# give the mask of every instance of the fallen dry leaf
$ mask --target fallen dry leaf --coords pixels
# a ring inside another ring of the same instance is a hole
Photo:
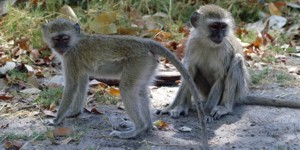
[[[160,130],[169,130],[169,126],[165,121],[159,120],[157,120],[153,122],[154,126],[158,128]]]
[[[272,15],[282,16],[282,14],[278,8],[277,8],[273,2],[269,2],[269,6],[268,4],[270,13]]]
[[[111,87],[108,89],[109,93],[110,94],[114,96],[120,96],[120,90],[117,88]]]
[[[75,13],[71,7],[67,5],[64,5],[64,6],[60,8],[59,12],[64,15],[64,16],[68,18],[77,19],[77,17]]]
[[[86,107],[83,109],[90,113],[100,114],[104,114],[96,108],[94,107]]]
[[[32,49],[30,52],[30,59],[34,62],[38,60],[40,56],[40,52],[36,49]]]
[[[43,111],[47,118],[48,117],[56,117],[57,114],[54,112],[49,110],[45,110]]]
[[[55,112],[56,112],[57,107],[55,103],[56,102],[52,102],[49,108],[50,111]]]
[[[68,128],[64,127],[60,127],[56,128],[52,131],[55,138],[55,136],[67,136],[71,134],[72,132],[72,130]]]
[[[29,49],[29,38],[25,37],[21,37],[17,42],[18,45],[20,49],[27,50]]]
[[[0,100],[12,100],[13,96],[9,96],[5,94],[4,95],[0,95]]]
[[[11,140],[6,140],[4,144],[3,145],[5,149],[20,149],[22,146],[23,145],[22,142],[16,140],[10,141]]]

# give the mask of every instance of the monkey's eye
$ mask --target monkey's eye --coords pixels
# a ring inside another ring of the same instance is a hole
[[[209,25],[210,29],[215,30],[217,30],[219,27],[220,26],[216,23],[211,24]]]
[[[214,30],[219,30],[219,29],[223,30],[227,28],[227,24],[225,23],[220,22],[216,22],[209,25],[210,30],[211,29]]]
[[[62,39],[64,42],[68,42],[70,38],[70,36],[64,35],[62,38]]]
[[[61,37],[55,36],[57,37],[53,37],[52,40],[56,42],[59,42],[60,38]]]
[[[224,23],[223,22],[220,26],[221,29],[225,29],[227,26],[228,25]]]

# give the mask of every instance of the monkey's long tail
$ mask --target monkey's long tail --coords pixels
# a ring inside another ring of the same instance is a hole
[[[288,100],[273,98],[257,96],[254,96],[248,95],[244,101],[241,102],[244,104],[251,105],[255,105],[272,106],[279,107],[296,108],[300,108],[300,99],[298,100]]]
[[[162,56],[167,58],[177,69],[180,72],[184,79],[188,84],[193,97],[194,97],[195,101],[196,99],[197,111],[200,123],[203,136],[203,149],[208,149],[208,144],[206,126],[205,115],[204,111],[200,97],[200,95],[197,90],[197,88],[191,76],[187,70],[183,65],[176,57],[175,55],[166,48],[159,44],[160,43],[153,42],[153,46],[154,45],[151,49],[151,50],[154,54],[158,54]]]

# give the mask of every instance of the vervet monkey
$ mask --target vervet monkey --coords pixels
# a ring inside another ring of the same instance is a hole
[[[190,20],[193,27],[186,45],[184,64],[193,78],[206,103],[204,108],[207,115],[211,117],[207,119],[218,119],[222,116],[232,112],[233,107],[237,103],[274,106],[283,107],[289,107],[300,108],[300,101],[287,101],[271,98],[252,96],[248,96],[248,89],[249,77],[242,53],[242,47],[234,34],[234,28],[235,24],[231,13],[220,7],[215,5],[204,5],[191,15]],[[183,80],[176,97],[172,104],[164,110],[157,112],[160,114],[169,113],[171,117],[178,118],[183,112],[186,116],[191,106],[191,95],[190,91],[187,87],[187,83]]]
[[[196,100],[201,100],[196,86],[191,77],[183,65],[170,51],[153,40],[140,38],[129,36],[107,35],[89,35],[81,32],[79,24],[63,19],[57,19],[42,26],[43,36],[44,40],[52,50],[60,56],[64,73],[65,81],[65,85],[62,100],[56,117],[53,121],[53,125],[58,125],[66,117],[77,115],[81,113],[87,91],[88,77],[92,75],[102,78],[109,79],[120,79],[120,89],[121,97],[124,103],[126,111],[134,125],[130,130],[122,132],[118,131],[113,131],[110,135],[122,138],[131,138],[136,136],[146,130],[153,127],[151,119],[147,87],[151,82],[155,75],[155,71],[159,62],[159,55],[162,55],[171,61],[182,75]],[[199,114],[201,115],[204,115],[203,109]],[[204,125],[204,120],[201,124]]]

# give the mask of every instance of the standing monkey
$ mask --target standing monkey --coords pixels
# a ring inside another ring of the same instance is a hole
[[[193,78],[206,103],[204,108],[209,120],[214,119],[218,119],[222,116],[232,112],[233,107],[237,103],[283,107],[287,107],[300,108],[300,101],[285,101],[271,98],[251,96],[247,95],[248,91],[248,85],[249,77],[242,53],[242,47],[237,39],[234,35],[234,20],[230,13],[221,7],[214,5],[204,5],[191,15],[190,20],[193,27],[189,38],[187,42],[184,60],[184,64]],[[186,115],[191,106],[191,92],[187,87],[187,83],[183,80],[176,97],[173,103],[167,109],[157,112],[160,114],[169,113],[171,117],[178,118],[182,113]]]
[[[130,130],[122,132],[118,131],[114,131],[110,134],[121,138],[130,138],[135,137],[139,134],[152,127],[147,88],[151,81],[154,77],[156,68],[159,61],[159,54],[170,60],[176,67],[182,75],[196,100],[200,100],[200,96],[197,91],[197,88],[191,77],[187,71],[177,58],[169,51],[158,43],[152,40],[129,36],[107,35],[89,35],[81,33],[79,24],[63,19],[58,19],[46,24],[42,28],[44,40],[52,50],[60,56],[63,68],[65,80],[65,85],[62,100],[56,117],[53,121],[53,125],[58,125],[66,117],[77,115],[81,113],[84,102],[86,96],[88,79],[89,75],[97,76],[101,78],[112,79],[120,79],[120,84],[119,86],[122,99],[127,113],[134,125]],[[201,116],[203,120],[204,115],[204,111],[198,111]],[[205,131],[205,124],[202,120],[201,124]]]

